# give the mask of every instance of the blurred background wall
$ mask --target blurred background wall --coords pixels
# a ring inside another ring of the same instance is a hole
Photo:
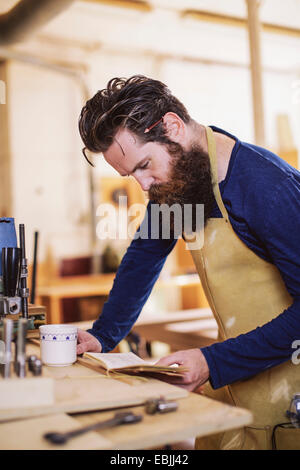
[[[14,216],[17,221],[26,223],[28,238],[28,258],[32,258],[31,239],[34,230],[40,230],[39,258],[41,262],[51,257],[56,259],[90,255],[92,248],[101,252],[105,244],[96,240],[96,249],[92,244],[90,204],[91,200],[90,187],[92,181],[94,189],[93,200],[96,208],[102,199],[101,178],[119,177],[100,155],[97,161],[97,166],[92,175],[81,153],[82,144],[78,132],[78,117],[86,98],[105,86],[108,80],[116,76],[128,77],[134,74],[144,74],[167,83],[172,92],[186,105],[194,119],[205,125],[214,124],[249,142],[255,141],[253,118],[248,31],[246,26],[247,8],[245,0],[213,0],[95,1],[75,1],[64,11],[20,42],[0,48],[1,76],[6,88],[5,104],[0,104],[2,132],[7,124],[7,132],[2,136],[1,151],[1,185],[8,188],[1,197],[0,216]],[[300,23],[300,0],[263,0],[260,7],[262,60],[263,100],[265,115],[265,146],[281,154],[292,152],[298,158],[300,146]],[[3,13],[17,2],[7,0],[0,3]]]

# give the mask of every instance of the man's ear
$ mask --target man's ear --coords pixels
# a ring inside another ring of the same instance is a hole
[[[182,143],[183,140],[186,132],[186,126],[185,124],[179,116],[175,113],[171,112],[167,112],[164,116],[163,119],[163,123],[166,134],[167,137],[174,142],[181,143]]]

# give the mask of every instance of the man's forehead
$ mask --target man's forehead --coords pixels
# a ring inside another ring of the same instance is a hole
[[[132,171],[132,166],[138,157],[140,156],[140,152],[139,152],[141,145],[135,135],[131,132],[126,129],[120,129],[116,134],[114,138],[113,142],[109,148],[104,154],[105,159],[120,173],[124,173]]]
[[[141,144],[139,143],[137,138],[132,132],[127,129],[120,129],[116,134],[114,138],[114,144],[122,148],[121,152],[122,150],[126,155],[126,150],[131,150],[135,148],[136,147],[140,147]]]

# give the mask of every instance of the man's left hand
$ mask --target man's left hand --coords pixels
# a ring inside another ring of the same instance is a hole
[[[187,369],[183,376],[179,377],[166,377],[164,380],[182,387],[190,391],[192,391],[196,389],[207,381],[209,377],[209,369],[205,357],[199,348],[179,351],[160,359],[156,364],[160,366],[170,366],[176,364]]]

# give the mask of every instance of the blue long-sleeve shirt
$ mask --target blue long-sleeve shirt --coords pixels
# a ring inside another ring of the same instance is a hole
[[[235,137],[218,128],[211,126],[214,131],[223,133],[235,139],[236,142],[232,152],[226,177],[219,185],[223,201],[228,212],[233,229],[242,241],[260,257],[277,266],[288,290],[294,300],[291,306],[270,322],[247,333],[201,349],[209,366],[211,386],[217,388],[254,375],[265,369],[279,364],[290,359],[294,351],[292,344],[294,340],[300,340],[300,172],[266,149],[242,142]],[[130,245],[117,272],[113,287],[101,315],[89,331],[101,342],[104,353],[112,349],[127,335],[136,320],[156,281],[167,257],[176,244],[175,239],[144,239],[136,238]],[[216,203],[210,217],[222,217]],[[149,204],[145,218],[151,228]]]

